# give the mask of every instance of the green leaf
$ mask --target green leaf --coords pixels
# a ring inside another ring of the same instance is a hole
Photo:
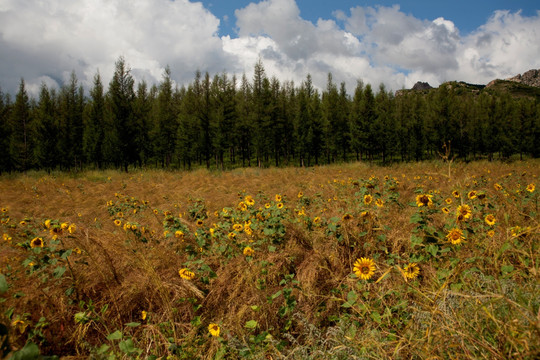
[[[55,278],[60,278],[65,273],[66,269],[65,267],[60,267],[62,266],[55,268],[53,272]]]
[[[31,342],[27,342],[24,347],[18,351],[15,352],[10,359],[13,360],[31,360],[38,359],[40,354],[40,352],[39,347],[35,344]]]
[[[7,291],[9,286],[8,285],[7,281],[4,275],[2,274],[0,274],[0,293],[3,293]]]
[[[123,335],[121,331],[117,330],[116,331],[108,335],[107,338],[109,340],[119,340],[121,339]]]
[[[271,252],[275,252],[277,248],[274,246],[270,245],[268,248],[268,251]]]
[[[141,325],[141,323],[137,322],[129,322],[131,323],[126,323],[125,326],[132,327],[136,327]]]
[[[373,311],[370,315],[371,318],[376,322],[380,324],[381,322],[381,316],[379,312],[375,311]]]
[[[425,247],[426,251],[432,255],[433,257],[437,257],[436,256],[439,250],[439,247],[436,245],[430,244]]]
[[[100,346],[97,351],[97,354],[103,354],[107,351],[109,350],[110,346],[106,344],[104,344]]]
[[[249,329],[254,329],[258,326],[258,322],[254,320],[249,320],[251,321],[247,321],[244,326]]]
[[[351,290],[347,295],[347,302],[353,304],[355,303],[358,297],[357,293],[353,290]]]
[[[514,266],[512,265],[503,265],[502,267],[501,265],[501,270],[503,274],[507,274],[513,271],[514,270]]]

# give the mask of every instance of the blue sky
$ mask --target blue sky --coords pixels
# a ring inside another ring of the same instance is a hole
[[[166,67],[170,67],[173,80],[180,86],[192,82],[196,71],[252,77],[254,64],[261,59],[268,76],[299,84],[310,74],[316,87],[325,88],[329,72],[336,83],[345,82],[351,92],[359,79],[377,89],[380,83],[392,90],[412,87],[416,81],[425,81],[434,86],[453,79],[483,85],[496,78],[507,78],[534,68],[540,68],[540,1],[463,0],[443,1],[287,0],[207,0],[200,2],[185,0],[58,0],[36,1],[0,0],[0,88],[5,92],[15,93],[22,76],[30,93],[36,95],[42,83],[50,87],[61,87],[73,70],[82,85],[89,89],[98,71],[106,86],[114,73],[114,63],[120,56],[124,57],[136,80],[156,84],[160,82]]]
[[[315,23],[319,18],[333,18],[333,14],[337,9],[346,12],[351,8],[358,6],[366,7],[399,5],[402,12],[413,14],[416,18],[432,20],[441,16],[454,22],[462,34],[470,33],[486,22],[496,10],[509,10],[513,12],[521,10],[524,16],[533,16],[540,7],[539,1],[531,0],[454,0],[450,1],[432,0],[397,1],[393,0],[368,1],[363,0],[297,0],[296,2],[300,10],[300,17]],[[236,19],[234,14],[236,9],[242,8],[254,1],[248,0],[206,0],[202,3],[215,15],[221,20],[219,35],[227,35],[236,36],[235,25]]]

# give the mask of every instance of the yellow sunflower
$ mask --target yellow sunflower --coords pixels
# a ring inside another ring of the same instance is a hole
[[[211,335],[215,337],[219,337],[220,332],[220,328],[218,324],[212,323],[208,325],[208,330]]]
[[[183,268],[179,270],[179,274],[181,278],[188,280],[192,280],[195,276],[195,274],[191,271],[186,268]]]
[[[489,214],[485,216],[485,221],[487,225],[492,226],[496,223],[496,219],[494,215],[490,214]]]
[[[463,235],[463,231],[461,229],[457,228],[452,228],[448,233],[446,237],[453,245],[459,244],[465,239]]]
[[[228,239],[233,240],[235,238],[236,234],[233,232],[229,232],[228,237]]]
[[[121,226],[121,220],[117,219],[116,220],[115,218],[114,223],[116,226]]]
[[[487,233],[487,235],[491,238],[495,235],[495,231],[493,230],[489,230]]]
[[[446,207],[444,207],[440,210],[445,214],[449,214],[450,210]]]
[[[241,232],[243,229],[244,228],[242,224],[237,223],[233,225],[233,229],[238,232]]]
[[[280,194],[276,194],[275,197],[275,201],[277,202],[281,202],[282,200],[282,196]]]
[[[418,207],[427,206],[429,207],[433,205],[432,199],[433,195],[426,194],[416,195],[416,203]]]
[[[477,197],[477,192],[474,190],[470,191],[468,194],[468,198],[472,200],[473,199]]]
[[[376,269],[374,261],[372,259],[363,257],[358,259],[357,259],[353,267],[353,271],[359,278],[363,280],[367,280],[371,278],[375,272]]]
[[[455,190],[451,192],[453,193],[452,194],[455,198],[459,198],[460,196],[460,195],[459,191]]]
[[[175,234],[174,234],[176,238],[183,239],[184,237],[184,232],[180,230],[175,231]]]
[[[469,205],[465,204],[458,206],[457,211],[458,220],[461,214],[462,220],[467,220],[472,216],[472,212]]]
[[[382,199],[378,198],[375,202],[375,205],[378,207],[383,207],[384,205],[384,201]]]
[[[313,224],[315,225],[319,225],[321,222],[321,218],[318,216],[313,219]]]
[[[410,264],[406,265],[402,271],[403,276],[408,279],[413,279],[417,277],[419,275],[420,269],[417,263],[408,263]]]
[[[37,237],[33,239],[32,240],[30,244],[31,248],[35,248],[39,247],[42,248],[44,247],[44,243],[42,238],[41,237]]]
[[[342,218],[343,221],[347,221],[352,219],[354,217],[350,214],[347,213],[343,215]]]
[[[528,184],[526,188],[527,191],[532,193],[533,192],[535,191],[535,184],[531,183],[532,184]]]
[[[496,183],[493,185],[495,190],[497,191],[501,191],[503,188],[500,184]]]
[[[284,205],[282,205],[284,204],[280,202],[277,204],[277,208],[280,209],[282,209]]]
[[[252,248],[248,246],[249,247],[245,247],[243,251],[243,255],[248,256],[253,256],[254,252],[255,252]]]
[[[255,203],[255,201],[251,195],[247,195],[245,198],[245,203],[249,206],[253,206]]]
[[[366,194],[365,196],[364,194],[363,201],[365,205],[370,205],[373,200],[373,199],[372,195],[368,194]]]

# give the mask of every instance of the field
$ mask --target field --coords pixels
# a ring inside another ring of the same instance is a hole
[[[245,169],[223,172],[173,172],[153,170],[131,172],[35,173],[0,176],[0,323],[4,324],[3,355],[11,351],[12,359],[37,358],[38,353],[68,358],[231,359],[536,359],[540,353],[540,251],[538,214],[540,161],[505,163],[492,162],[460,163],[429,162],[378,167],[360,163],[311,168]]]

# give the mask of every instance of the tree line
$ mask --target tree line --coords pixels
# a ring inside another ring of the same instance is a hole
[[[358,81],[353,94],[348,94],[344,83],[336,84],[329,73],[326,88],[321,91],[315,88],[310,75],[297,87],[292,81],[280,82],[276,77],[267,77],[261,60],[256,63],[251,81],[245,74],[239,79],[224,73],[213,76],[196,71],[194,80],[186,86],[174,86],[169,67],[165,69],[161,82],[150,86],[143,80],[137,86],[123,57],[117,60],[113,77],[105,90],[99,71],[94,77],[92,87],[86,95],[75,74],[59,90],[42,85],[37,99],[29,97],[22,78],[14,101],[0,90],[0,172],[25,171],[29,169],[62,170],[117,168],[127,171],[131,167],[193,168],[199,166],[222,169],[250,166],[309,166],[345,161],[416,161],[437,157],[444,144],[451,144],[452,154],[464,160],[483,158],[507,158],[513,155],[538,157],[540,153],[540,104],[536,98],[514,98],[507,92],[465,91],[454,83],[447,83],[426,93],[411,91],[396,96],[382,85],[375,92],[369,84]]]

